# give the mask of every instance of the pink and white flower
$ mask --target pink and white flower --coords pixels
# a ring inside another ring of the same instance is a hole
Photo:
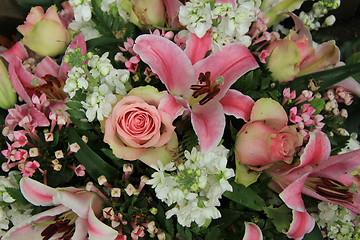
[[[30,203],[39,206],[56,206],[53,208],[45,211],[23,220],[20,224],[16,225],[1,238],[5,240],[10,240],[24,239],[24,236],[29,239],[43,239],[48,236],[48,239],[58,239],[62,237],[67,237],[68,239],[79,240],[91,239],[95,240],[109,240],[116,239],[118,232],[100,221],[95,215],[101,214],[102,206],[102,202],[99,196],[93,192],[89,192],[83,189],[79,189],[72,187],[54,189],[29,178],[22,178],[20,181],[20,188],[23,195]]]
[[[202,152],[215,147],[219,143],[224,131],[225,125],[225,114],[233,115],[244,120],[248,120],[250,116],[250,112],[254,102],[250,97],[244,95],[238,91],[229,89],[234,82],[245,73],[258,67],[256,60],[245,46],[240,44],[232,44],[223,48],[222,51],[212,53],[208,57],[204,58],[208,50],[210,50],[212,43],[211,37],[207,34],[202,38],[199,38],[191,33],[184,51],[174,43],[167,39],[159,36],[151,35],[141,35],[135,41],[134,49],[135,53],[139,54],[140,58],[151,67],[152,71],[158,75],[160,79],[166,86],[171,95],[167,96],[167,108],[172,110],[175,117],[184,114],[190,114],[193,127],[198,137]]]

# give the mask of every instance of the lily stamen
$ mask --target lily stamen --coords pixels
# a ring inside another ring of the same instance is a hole
[[[199,102],[200,105],[203,105],[209,101],[217,95],[220,91],[219,83],[217,82],[211,85],[210,83],[210,79],[211,73],[209,72],[204,73],[206,74],[202,73],[199,74],[198,83],[200,83],[201,84],[191,85],[190,89],[194,91],[192,95],[192,97],[197,98],[202,95],[206,94]]]

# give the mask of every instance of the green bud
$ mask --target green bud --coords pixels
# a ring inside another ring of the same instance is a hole
[[[195,192],[196,191],[199,189],[198,185],[195,183],[191,185],[190,190]]]

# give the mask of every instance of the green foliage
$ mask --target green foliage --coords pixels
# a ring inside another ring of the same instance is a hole
[[[287,87],[290,87],[291,90],[296,90],[296,92],[300,92],[303,90],[307,89],[311,86],[310,90],[317,91],[322,91],[335,84],[347,78],[348,77],[360,72],[360,63],[356,63],[330,69],[313,73],[308,74],[303,76],[297,77],[292,81],[286,84]]]
[[[272,206],[269,206],[263,209],[268,218],[271,219],[277,230],[279,232],[287,231],[289,229],[291,221],[292,221],[292,215],[291,210],[284,204],[277,208],[276,208]]]
[[[35,6],[40,6],[46,9],[52,5],[54,5],[55,4],[60,10],[61,4],[64,0],[16,0],[16,1],[20,7],[21,7],[25,10],[23,11],[29,12],[32,7]]]
[[[111,183],[111,180],[116,179],[117,170],[109,164],[93,151],[81,138],[76,131],[69,131],[69,140],[70,144],[75,142],[80,145],[80,149],[75,155],[76,159],[86,168],[87,173],[96,181],[99,176],[104,175]]]
[[[182,141],[183,150],[186,150],[191,151],[193,148],[194,147],[198,145],[198,140],[197,136],[192,128],[191,128],[185,132],[183,136]]]
[[[5,187],[6,191],[12,198],[16,200],[16,202],[21,203],[19,204],[24,205],[28,204],[28,202],[23,196],[20,190],[20,189],[9,187]]]
[[[313,114],[313,115],[317,115],[318,114],[324,109],[325,105],[325,101],[321,98],[314,98],[310,103],[311,107],[312,107],[316,110]]]
[[[353,64],[360,63],[360,49],[359,51],[350,56],[346,61],[347,64]],[[354,77],[359,83],[360,81],[360,72],[358,73],[357,73],[351,76]]]
[[[120,16],[116,15],[116,16],[111,13],[103,12],[100,7],[100,2],[97,0],[91,0],[91,2],[93,9],[93,14],[92,19],[96,25],[97,30],[104,36],[107,37],[115,37],[114,33],[121,30],[125,25],[125,21]]]
[[[313,230],[309,233],[304,236],[303,240],[322,240],[324,239],[322,235],[322,233],[320,229],[316,223],[315,226]]]
[[[246,187],[240,184],[235,183],[233,179],[232,179],[228,182],[232,185],[233,189],[233,192],[226,191],[223,195],[231,200],[240,204],[246,207],[250,208],[254,210],[261,211],[266,205],[265,201],[254,191],[249,187]]]
[[[353,40],[349,41],[348,41],[344,43],[340,46],[341,54],[341,60],[347,62],[347,59],[356,52],[360,52],[360,38],[356,39]]]

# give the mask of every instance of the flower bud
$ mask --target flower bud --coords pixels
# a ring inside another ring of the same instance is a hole
[[[134,5],[134,11],[137,16],[139,20],[140,24],[146,27],[153,26],[164,26],[166,20],[165,13],[165,8],[162,0],[135,0]]]
[[[17,100],[17,96],[14,90],[13,90],[11,82],[9,77],[8,72],[2,61],[0,59],[0,107],[4,109],[8,109],[13,107]]]

